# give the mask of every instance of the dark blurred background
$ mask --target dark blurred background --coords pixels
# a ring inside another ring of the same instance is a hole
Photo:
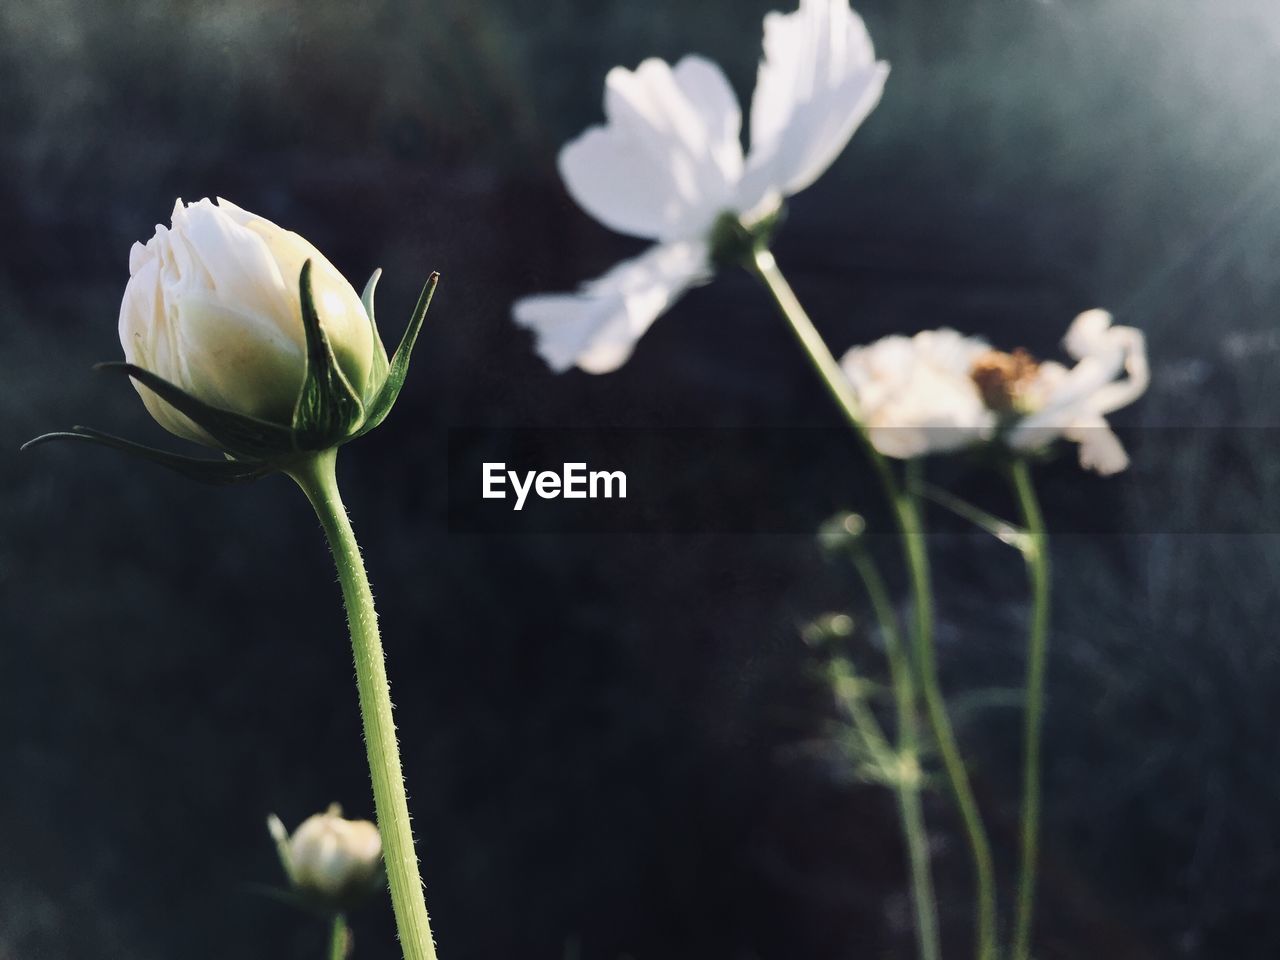
[[[607,377],[549,374],[508,316],[513,298],[590,278],[641,245],[609,234],[572,206],[554,174],[558,145],[599,118],[603,76],[610,66],[698,51],[722,62],[744,100],[752,87],[766,0],[430,0],[395,2],[9,0],[0,9],[0,948],[1,959],[312,957],[323,951],[323,929],[253,890],[280,878],[263,819],[274,810],[291,826],[336,799],[354,816],[372,814],[339,594],[315,518],[285,479],[229,490],[200,487],[103,451],[49,447],[18,457],[23,439],[78,422],[166,444],[129,387],[88,370],[120,354],[115,328],[130,246],[167,220],[174,199],[223,195],[311,238],[357,285],[382,265],[379,321],[393,343],[428,269],[444,274],[402,401],[385,427],[343,453],[341,477],[381,605],[409,784],[438,939],[445,960],[819,960],[913,955],[892,796],[858,780],[837,746],[840,718],[801,625],[829,610],[860,610],[851,571],[825,563],[809,535],[451,536],[444,521],[449,426],[818,426],[839,421],[763,295],[746,276],[722,276],[660,320],[624,369]],[[944,323],[1050,356],[1075,312],[1104,305],[1149,334],[1155,382],[1126,427],[1195,428],[1107,488],[1141,535],[1057,537],[1040,957],[1271,959],[1280,949],[1280,775],[1276,761],[1280,545],[1273,536],[1185,532],[1187,510],[1237,529],[1279,530],[1280,457],[1262,433],[1227,428],[1275,423],[1280,302],[1280,11],[1268,0],[867,0],[859,6],[892,73],[884,100],[832,171],[794,203],[776,253],[834,348]],[[1024,585],[1017,555],[978,536],[936,538],[944,676],[1003,867],[1014,851]],[[968,871],[962,840],[941,791],[929,802],[948,944],[957,957],[969,950]],[[357,958],[395,955],[389,908],[379,900],[354,917]],[[880,673],[873,636],[857,630],[847,646],[862,670]],[[1069,460],[1048,478],[1060,494],[1078,480]],[[802,503],[817,525],[831,505]]]

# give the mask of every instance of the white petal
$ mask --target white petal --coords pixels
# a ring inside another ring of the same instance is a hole
[[[1108,383],[1097,390],[1092,399],[1092,409],[1103,416],[1131,404],[1146,391],[1150,383],[1150,373],[1144,333],[1136,328],[1124,326],[1110,326],[1106,331],[1106,345],[1099,344],[1098,349],[1114,351],[1121,356],[1121,365],[1125,375],[1124,379]],[[1071,347],[1069,330],[1067,346]],[[1089,316],[1084,313],[1079,320]],[[1111,315],[1106,314],[1108,323]]]
[[[186,365],[185,388],[213,406],[272,422],[290,422],[306,368],[302,347],[287,337],[269,317],[237,311],[234,305],[217,297],[193,294],[183,297],[177,307],[177,327],[180,349]]]
[[[287,324],[290,311],[289,286],[268,246],[258,234],[206,199],[188,206],[174,217],[173,232],[188,244],[209,279],[210,292],[222,300],[236,304],[241,310],[279,318]]]
[[[1041,364],[1026,399],[1033,412],[1021,419],[1007,434],[1009,445],[1018,450],[1042,449],[1060,436],[1079,444],[1080,465],[1107,476],[1127,468],[1129,457],[1104,416],[1132,402],[1146,390],[1150,379],[1144,335],[1136,328],[1113,326],[1110,313],[1092,309],[1075,318],[1064,340],[1065,350],[1079,361],[1070,369],[1052,361]]]
[[[161,269],[157,243],[154,239],[145,246],[135,243],[130,256],[131,276],[122,299],[118,330],[126,361],[153,372],[174,383],[186,386],[186,366],[177,347],[175,330],[162,295],[159,280]],[[166,429],[178,436],[201,444],[214,445],[212,438],[192,421],[136,381],[131,381],[151,415]]]
[[[1079,444],[1079,462],[1083,468],[1093,470],[1105,477],[1125,470],[1129,464],[1129,458],[1120,440],[1101,416],[1084,418],[1071,425],[1063,434],[1066,438]]]
[[[1112,328],[1113,318],[1109,312],[1101,309],[1092,309],[1079,314],[1073,321],[1062,341],[1064,347],[1068,354],[1078,360],[1106,349],[1108,334]]]
[[[538,352],[556,372],[561,372],[575,366],[593,374],[617,370],[629,357],[637,341],[659,316],[693,284],[707,275],[707,247],[701,242],[690,241],[655,246],[636,259],[625,261],[573,294],[545,294],[522,299],[513,306],[513,316],[518,325],[535,330]]]
[[[657,240],[692,238],[705,234],[718,214],[728,208],[743,167],[740,108],[720,67],[700,57],[686,57],[674,69],[657,58],[645,61],[634,72],[617,67],[608,74],[605,99],[607,124],[591,128],[563,149],[558,164],[567,189],[583,209],[605,225],[621,233]]]
[[[811,185],[838,157],[859,125],[878,104],[889,69],[886,63],[876,61],[872,42],[860,17],[849,8],[848,0],[800,0],[800,8],[792,14],[769,13],[764,22],[764,51],[751,108],[751,148],[738,209],[745,211],[757,205],[771,190],[789,196]]]
[[[1080,315],[1072,324],[1064,340],[1065,349],[1079,361],[1069,372],[1057,364],[1043,364],[1033,396],[1034,413],[1024,420],[1024,426],[1033,429],[1057,427],[1061,430],[1067,424],[1090,415],[1103,416],[1130,404],[1145,392],[1150,380],[1144,334],[1135,328],[1111,325],[1111,316],[1104,311],[1094,310]]]

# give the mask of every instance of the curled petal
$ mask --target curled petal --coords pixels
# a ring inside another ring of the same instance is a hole
[[[703,242],[689,241],[656,245],[639,257],[625,261],[599,278],[584,284],[577,293],[537,295],[518,301],[513,308],[515,322],[536,332],[538,352],[555,371],[561,372],[575,366],[593,374],[615,370],[629,358],[637,341],[657,318],[691,286],[708,275],[708,249]]]
[[[635,71],[615,67],[607,76],[605,102],[607,124],[591,128],[563,148],[558,164],[568,191],[586,212],[614,231],[647,239],[668,240],[697,236],[709,229],[716,216],[729,205],[743,168],[740,107],[720,67],[700,57],[689,56],[680,61],[674,69],[660,59],[645,60]]]
[[[1027,404],[1030,411],[1011,428],[1006,439],[1018,451],[1044,448],[1060,436],[1079,444],[1080,465],[1107,476],[1127,469],[1129,457],[1104,417],[1134,401],[1148,388],[1150,377],[1144,334],[1135,328],[1113,325],[1110,313],[1092,309],[1076,317],[1063,340],[1065,350],[1078,362],[1070,369],[1052,361],[1041,364],[1028,391]]]
[[[1063,344],[1073,356],[1105,355],[1119,358],[1120,366],[1125,375],[1124,379],[1108,383],[1095,391],[1092,406],[1097,413],[1105,415],[1132,403],[1146,391],[1151,380],[1144,333],[1136,328],[1112,325],[1110,313],[1096,309],[1080,315],[1069,329]]]
[[[1079,361],[1070,371],[1056,363],[1042,364],[1039,382],[1033,388],[1032,412],[1020,425],[1029,431],[1050,428],[1065,429],[1067,425],[1092,416],[1104,416],[1132,403],[1149,388],[1150,375],[1144,334],[1136,328],[1112,325],[1110,313],[1093,309],[1076,318],[1064,339],[1064,348]]]
[[[888,64],[876,60],[873,46],[862,19],[849,8],[848,0],[800,0],[800,8],[791,14],[769,13],[764,20],[764,54],[751,107],[751,148],[738,209],[745,211],[755,206],[773,190],[787,197],[806,188],[825,172],[843,150],[857,128],[878,103],[889,71]]]

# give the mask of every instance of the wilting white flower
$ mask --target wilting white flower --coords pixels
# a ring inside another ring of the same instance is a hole
[[[842,367],[853,388],[871,441],[883,455],[907,460],[930,453],[953,451],[993,436],[998,418],[986,405],[971,373],[976,360],[991,350],[984,340],[963,336],[950,328],[918,333],[912,337],[888,336],[868,346],[850,349],[842,360]]]
[[[305,897],[320,904],[338,908],[353,904],[382,883],[382,842],[376,825],[366,820],[346,820],[341,815],[341,808],[335,804],[324,813],[308,817],[290,836],[277,816],[268,817],[268,828],[276,844],[283,865],[292,885]]]
[[[872,443],[884,455],[904,459],[953,450],[998,437],[1014,451],[1040,450],[1061,436],[1078,444],[1081,465],[1107,476],[1127,468],[1129,458],[1104,417],[1140,397],[1150,383],[1144,335],[1132,327],[1113,326],[1110,313],[1094,309],[1075,318],[1064,340],[1064,348],[1077,362],[1072,369],[1053,361],[1037,362],[1022,349],[1009,354],[991,349],[985,341],[948,330],[925,331],[912,337],[892,336],[848,352],[841,363],[856,395]]]
[[[305,373],[305,335],[302,321],[299,280],[304,261],[312,260],[312,284],[317,311],[340,368],[355,391],[367,401],[380,386],[374,370],[386,370],[386,353],[359,295],[323,255],[305,239],[227,201],[205,199],[185,207],[180,199],[174,206],[171,228],[160,225],[147,244],[135,243],[130,254],[130,277],[121,306],[118,330],[127,361],[161,377],[211,406],[275,423],[290,425]],[[152,416],[166,429],[189,440],[216,446],[205,431],[142,385],[136,386]]]
[[[1078,444],[1081,466],[1107,476],[1123,470],[1130,464],[1126,451],[1104,417],[1135,401],[1148,387],[1150,378],[1144,334],[1135,328],[1113,325],[1111,313],[1093,309],[1076,317],[1063,340],[1064,349],[1077,363],[1070,369],[1053,361],[1041,363],[1027,383],[1021,402],[1023,415],[1012,424],[1006,440],[1015,449],[1028,450],[1044,447],[1059,435]]]
[[[770,13],[764,20],[764,53],[751,106],[751,150],[744,158],[741,140],[741,109],[720,67],[698,56],[686,56],[674,68],[658,58],[644,61],[634,72],[618,66],[606,76],[605,125],[591,128],[562,149],[558,165],[568,191],[585,211],[616,232],[656,241],[656,246],[569,294],[538,295],[517,302],[513,311],[516,322],[537,332],[539,352],[557,372],[575,365],[593,374],[614,370],[627,360],[638,338],[678,297],[712,272],[710,235],[723,214],[733,214],[747,229],[776,213],[783,199],[811,185],[832,163],[879,100],[889,67],[877,61],[865,25],[844,0],[800,0],[799,10],[789,14]]]

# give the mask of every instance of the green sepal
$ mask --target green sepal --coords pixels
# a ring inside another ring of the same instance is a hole
[[[744,266],[750,269],[756,250],[763,247],[768,247],[785,216],[785,208],[780,206],[777,210],[751,224],[744,224],[737,213],[730,211],[723,212],[714,223],[709,237],[710,261],[716,268]]]
[[[213,460],[194,458],[153,448],[83,426],[75,426],[69,431],[53,432],[39,436],[22,445],[21,450],[53,441],[66,440],[87,442],[118,450],[165,467],[191,479],[217,485],[226,485],[251,481],[272,472],[276,468],[263,461]]]
[[[94,369],[112,372],[122,372],[145,386],[207,432],[221,448],[237,456],[252,459],[264,459],[284,455],[296,449],[290,428],[214,407],[196,398],[159,376],[128,362],[108,362],[96,365]]]
[[[352,429],[363,421],[365,416],[364,405],[337,363],[329,338],[322,325],[315,305],[312,281],[312,262],[309,258],[303,265],[299,281],[301,313],[306,339],[306,373],[294,410],[292,440],[295,449],[302,451],[319,450],[335,446],[350,437]]]
[[[380,425],[389,413],[396,401],[407,376],[411,355],[439,280],[439,272],[433,272],[428,278],[400,343],[390,361],[385,381],[377,394],[368,405],[365,422],[355,436],[361,436]]]
[[[381,341],[375,318],[375,295],[376,287],[382,274],[382,268],[377,268],[373,273],[367,283],[361,296],[362,301],[369,319],[373,341],[373,354],[370,381],[380,389],[388,373],[388,362]]]

